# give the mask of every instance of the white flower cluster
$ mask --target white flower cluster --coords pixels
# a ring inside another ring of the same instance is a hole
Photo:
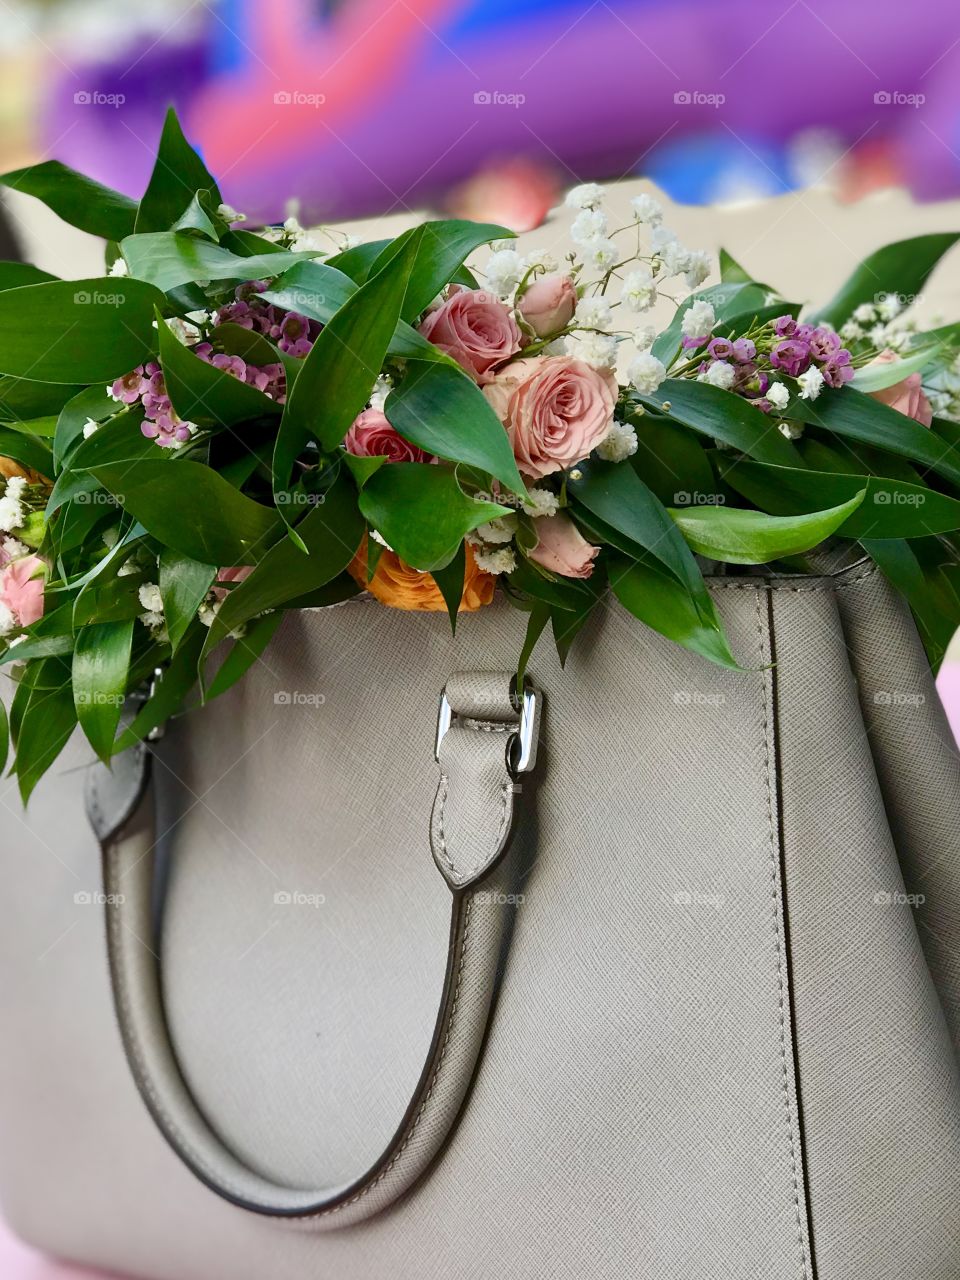
[[[23,476],[14,476],[7,479],[3,495],[0,499],[0,532],[8,533],[20,528],[25,524],[27,516],[23,503],[26,494],[27,482]]]
[[[473,549],[474,557],[479,568],[493,575],[510,574],[517,566],[517,554],[514,543],[519,524],[518,515],[504,515],[479,526],[465,537]],[[517,507],[532,519],[556,516],[560,506],[559,496],[547,487],[530,487],[524,499],[503,493],[496,496],[480,493],[479,498]]]
[[[614,462],[622,462],[637,452],[638,446],[638,438],[635,430],[631,425],[614,420],[607,436],[596,449],[598,456],[607,461]]]
[[[140,622],[158,637],[162,634],[165,628],[165,622],[162,598],[158,584],[147,582],[139,586],[138,593],[139,601],[145,611],[139,615]]]
[[[898,294],[884,294],[874,303],[861,303],[838,331],[845,343],[867,341],[878,350],[890,349],[898,352],[909,345],[916,327],[915,321],[903,315],[903,303]]]
[[[947,366],[926,377],[923,389],[930,403],[934,416],[956,422],[960,422],[960,355]]]

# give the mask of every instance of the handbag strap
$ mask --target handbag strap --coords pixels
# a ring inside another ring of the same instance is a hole
[[[200,1180],[229,1202],[256,1213],[283,1218],[309,1218],[319,1225],[346,1225],[373,1215],[394,1201],[425,1171],[454,1125],[476,1067],[488,1022],[512,904],[512,858],[505,858],[515,826],[520,775],[535,764],[540,698],[526,685],[518,701],[507,674],[463,673],[450,678],[441,699],[436,755],[441,773],[428,829],[433,856],[451,891],[450,933],[445,979],[433,1036],[418,1084],[395,1134],[370,1169],[348,1185],[308,1190],[278,1185],[242,1163],[210,1128],[180,1073],[164,1014],[158,958],[154,948],[154,870],[156,842],[150,750],[142,745],[115,759],[112,769],[93,764],[87,779],[87,809],[102,850],[109,963],[115,1006],[127,1058],[145,1104],[169,1144]]]

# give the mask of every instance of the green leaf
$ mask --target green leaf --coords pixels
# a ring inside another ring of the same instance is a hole
[[[0,184],[37,198],[67,223],[95,236],[115,241],[133,232],[137,211],[135,201],[90,179],[57,161],[44,162],[0,175]]]
[[[370,524],[408,565],[429,573],[450,563],[465,535],[476,527],[510,511],[508,507],[471,499],[461,489],[454,470],[445,466],[413,463],[393,463],[378,470],[367,482],[360,496],[360,509]]]
[[[10,737],[8,717],[4,701],[0,701],[0,774],[6,767],[6,763],[8,758]]]
[[[671,418],[704,435],[720,441],[762,461],[788,466],[802,466],[802,460],[794,445],[779,432],[776,419],[768,416],[739,396],[708,384],[681,378],[672,378],[666,380],[656,392],[639,398],[647,408],[667,413]]]
[[[856,390],[849,385],[841,389],[823,389],[816,401],[794,400],[790,407],[790,418],[825,428],[847,438],[864,442],[924,464],[956,485],[960,485],[960,454],[939,440],[933,433],[908,417]],[[778,459],[754,454],[759,460],[776,463]]]
[[[170,108],[166,115],[154,168],[146,191],[139,204],[134,229],[138,233],[168,230],[192,201],[197,191],[208,190],[216,206],[223,201],[218,185],[195,150],[187,142],[174,109]],[[121,240],[125,232],[108,238]]]
[[[278,276],[297,263],[310,259],[313,253],[288,252],[248,257],[236,255],[220,245],[184,232],[165,231],[129,236],[121,242],[121,249],[132,278],[147,282],[166,293],[188,284],[204,281],[245,281]],[[129,277],[119,282],[126,285]]]
[[[21,378],[0,375],[0,420],[15,420],[42,416],[59,413],[69,400],[78,394],[83,388],[79,385],[58,384]]]
[[[694,552],[721,562],[743,564],[763,564],[808,551],[836,532],[862,503],[867,490],[862,487],[852,499],[835,507],[794,516],[772,516],[757,510],[712,506],[672,509],[670,513]]]
[[[275,612],[258,619],[250,625],[246,633],[235,641],[207,689],[205,701],[209,702],[224,693],[241,679],[260,657],[284,619],[283,612]]]
[[[455,633],[459,609],[463,594],[465,579],[466,557],[465,547],[462,543],[452,560],[442,568],[436,569],[432,576],[445,601],[453,630]]]
[[[414,239],[418,246],[401,317],[409,323],[425,310],[473,251],[481,245],[494,240],[512,239],[516,234],[496,224],[483,224],[462,220],[426,221],[398,237],[384,248],[371,268],[371,276],[378,272],[397,255],[404,252],[407,243]]]
[[[209,191],[197,191],[186,209],[171,227],[172,231],[195,232],[218,244],[220,238],[220,231],[224,224],[221,221],[219,226],[214,220],[215,214],[207,211],[211,201]]]
[[[518,689],[522,684],[530,658],[540,637],[551,617],[551,610],[549,604],[538,600],[530,610],[524,642],[519,657],[516,678]]]
[[[222,604],[210,629],[204,649],[205,656],[229,633],[259,614],[309,595],[339,576],[356,554],[365,530],[357,507],[356,490],[348,477],[341,473],[324,496],[323,502],[313,507],[296,528],[308,554],[304,554],[289,538],[280,539],[264,556],[251,575],[232,590]]]
[[[533,600],[542,602],[556,608],[572,611],[577,608],[582,589],[578,583],[553,575],[522,555],[518,560],[516,567],[509,575],[509,582],[511,587]]]
[[[750,315],[759,308],[765,305],[766,291],[763,287],[752,283],[730,282],[712,286],[692,294],[680,304],[670,324],[662,331],[653,344],[651,352],[669,368],[681,349],[683,318],[695,301],[706,301],[713,307],[718,320],[729,320],[738,315]]]
[[[163,610],[171,649],[175,652],[191,624],[196,618],[199,607],[206,596],[218,572],[218,566],[198,562],[166,547],[161,554],[159,562],[159,587],[163,603]]]
[[[132,721],[120,734],[112,747],[115,755],[144,740],[150,732],[162,725],[179,710],[197,680],[197,664],[206,636],[206,629],[198,623],[189,632],[178,650],[155,683],[152,694]]]
[[[0,291],[36,284],[54,281],[58,278],[30,264],[18,262],[6,262],[0,262]]]
[[[283,408],[255,387],[201,359],[181,343],[170,330],[158,313],[159,352],[166,388],[175,410],[184,420],[204,425],[230,426],[253,419],[280,415]]]
[[[719,254],[719,263],[722,283],[753,283],[752,278],[749,274],[725,249],[721,248]]]
[[[665,505],[685,505],[695,499],[694,495],[712,494],[716,488],[714,475],[700,436],[678,423],[645,414],[634,419],[638,442],[638,451],[630,462],[639,476]]]
[[[662,571],[646,560],[631,560],[616,556],[611,558],[608,568],[610,585],[614,593],[627,610],[645,624],[674,642],[708,659],[717,665],[736,670],[741,669],[730,648],[722,628],[705,626],[690,592],[671,575]]]
[[[329,258],[326,265],[336,269],[340,273],[347,276],[358,284],[365,282],[369,275],[374,264],[385,249],[396,241],[386,238],[379,240],[362,243]]]
[[[960,238],[960,233],[942,233],[925,235],[886,245],[863,260],[827,305],[808,318],[810,324],[830,324],[837,329],[861,303],[874,301],[879,293],[896,293],[911,299],[921,292],[933,270],[941,258]]]
[[[319,334],[287,399],[274,454],[274,492],[278,505],[286,494],[295,460],[310,441],[316,440],[326,452],[339,445],[356,416],[366,405],[398,320],[418,241],[413,237],[404,252],[393,259],[379,274],[375,275],[345,302]]]
[[[0,292],[0,373],[55,383],[103,383],[129,372],[155,350],[154,308],[165,300],[153,287],[138,280],[108,278],[73,281],[54,281]]]
[[[118,405],[99,385],[85,389],[68,401],[60,412],[54,434],[53,453],[54,467],[60,468],[68,451],[83,438],[83,428],[88,420],[98,421],[117,412]]]
[[[0,456],[11,458],[25,467],[39,472],[49,477],[53,471],[52,453],[47,442],[40,438],[25,434],[8,426],[0,425]]]
[[[856,372],[851,384],[856,390],[867,394],[885,389],[896,384],[911,374],[922,370],[934,360],[941,349],[934,344],[928,344],[916,350],[913,349],[899,360],[887,363],[875,364],[860,367]]]
[[[443,365],[424,363],[412,368],[386,399],[384,413],[399,434],[428,453],[476,467],[496,478],[514,493],[525,495],[526,491],[517,468],[510,442],[503,425],[478,387],[462,372]]]
[[[131,655],[133,624],[131,620],[123,622],[107,622],[81,628],[77,635],[72,668],[73,693],[77,719],[90,744],[104,763],[109,762],[123,704]]]
[[[85,494],[86,501],[98,504],[106,500],[105,493],[96,498],[87,498],[100,487],[89,469],[95,464],[128,464],[141,459],[159,459],[164,456],[156,443],[143,435],[141,429],[142,416],[139,408],[131,406],[122,410],[100,427],[96,433],[85,439],[81,438],[64,461],[47,504],[46,515],[49,520],[63,504]]]
[[[145,460],[126,464],[94,464],[89,468],[98,481],[161,543],[200,563],[222,566],[250,565],[261,559],[283,530],[277,512],[244,496],[207,465],[187,460],[168,459],[160,461]]]
[[[25,806],[37,783],[63,750],[77,723],[69,669],[59,657],[50,657],[29,666],[24,674],[15,702],[12,722],[16,743],[16,768],[21,798]]]
[[[850,500],[861,491],[866,494],[863,502],[837,531],[845,537],[882,539],[935,535],[960,529],[960,501],[925,487],[886,478],[833,472],[801,471],[742,461],[723,466],[724,478],[749,500],[764,510],[786,516],[815,511],[825,503],[836,505]]]

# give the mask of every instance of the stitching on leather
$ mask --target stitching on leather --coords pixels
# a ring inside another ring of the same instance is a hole
[[[214,1183],[229,1190],[242,1199],[251,1199],[249,1190],[240,1186],[231,1179],[215,1171],[196,1150],[167,1110],[154,1087],[134,1029],[132,1007],[123,958],[125,950],[119,906],[107,906],[107,924],[117,962],[113,968],[117,1001],[123,1020],[125,1044],[134,1061],[135,1072],[140,1086],[148,1096],[160,1120],[192,1163]],[[119,883],[119,849],[114,842],[107,847],[107,857],[113,869],[111,878]]]
[[[758,578],[748,578],[726,581],[709,580],[708,585],[710,590],[746,590],[800,594],[807,593],[842,592],[868,579],[878,572],[878,567],[874,562],[861,573],[854,577],[847,579],[840,575],[835,578],[818,579],[807,584],[787,585],[782,582],[768,582]]]
[[[375,1178],[349,1199],[317,1213],[300,1215],[297,1220],[315,1220],[320,1217],[331,1216],[361,1201],[374,1190],[391,1172],[403,1155],[416,1133],[438,1082],[450,1042],[459,1005],[467,948],[467,944],[474,899],[471,894],[466,903],[456,984],[451,1003],[444,1038],[427,1089],[420,1106],[402,1143],[388,1163]]]
[[[449,775],[442,773],[438,794],[438,830],[439,856],[453,878],[459,883],[476,875],[488,859],[478,856],[471,866],[462,872],[457,868],[448,852],[444,822],[446,801],[449,793]],[[499,851],[508,822],[509,799],[511,792],[511,784],[507,782],[501,786],[501,815],[496,840],[495,852]]]
[[[808,1274],[806,1245],[804,1237],[796,1143],[789,1088],[789,1075],[787,1061],[784,961],[781,942],[777,877],[777,843],[771,772],[773,761],[771,749],[771,720],[766,675],[763,675],[763,728],[766,793],[769,833],[772,912],[777,964],[779,1028],[784,1109],[790,1149],[791,1172],[802,1276],[806,1279]],[[756,601],[758,644],[761,659],[765,659],[763,618],[759,592]]]

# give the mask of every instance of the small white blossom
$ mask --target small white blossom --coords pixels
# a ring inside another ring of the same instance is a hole
[[[627,377],[630,382],[639,392],[649,394],[655,391],[666,378],[667,372],[662,362],[650,353],[646,352],[637,356],[630,364],[627,370]]]
[[[370,396],[370,403],[371,407],[382,411],[387,397],[392,390],[392,384],[388,378],[381,374],[376,381]]]
[[[789,390],[783,383],[775,382],[770,385],[766,394],[766,399],[777,409],[781,410],[786,408],[789,402]]]
[[[544,487],[529,488],[527,498],[521,500],[521,507],[526,514],[532,517],[547,517],[555,515],[559,508],[559,500],[556,494]]]
[[[226,222],[231,224],[246,221],[246,215],[238,212],[231,206],[226,203],[221,203],[218,207],[217,212],[218,216]]]
[[[663,218],[663,209],[660,203],[653,197],[647,193],[643,193],[631,199],[631,205],[633,209],[635,220],[653,227],[659,226]]]
[[[163,610],[163,603],[160,590],[157,584],[147,582],[141,585],[138,590],[138,597],[144,609],[149,613],[162,614]]]
[[[202,625],[209,628],[213,625],[220,607],[220,602],[203,602],[198,609],[198,618]]]
[[[572,189],[566,194],[565,203],[568,208],[575,209],[596,209],[603,200],[603,188],[596,183],[580,184]]]
[[[475,531],[476,535],[485,543],[496,545],[508,543],[512,540],[516,532],[517,522],[516,516],[499,517],[480,526]]]
[[[516,567],[516,557],[514,551],[508,547],[503,547],[496,550],[490,551],[477,548],[474,551],[475,562],[480,569],[488,573],[496,575],[512,573]]]
[[[799,423],[785,422],[778,423],[778,430],[789,440],[795,440],[800,438],[804,433],[804,425]]]
[[[126,263],[123,258],[118,256],[110,266],[108,273],[109,277],[125,277],[129,275],[129,271]]]
[[[522,256],[521,263],[523,271],[551,272],[557,270],[557,261],[547,250],[534,250]]]
[[[631,336],[633,342],[638,352],[643,352],[650,349],[658,336],[657,331],[652,325],[641,326],[634,330]]]
[[[613,327],[614,321],[614,313],[609,303],[603,297],[585,297],[578,300],[573,321],[574,327],[607,331]]]
[[[593,269],[604,273],[618,261],[619,251],[613,240],[603,237],[599,237],[591,241],[583,243],[580,248],[584,262]]]
[[[892,320],[899,315],[903,308],[902,300],[897,293],[886,293],[877,301],[877,309],[880,315],[883,319],[888,321]]]
[[[570,237],[576,244],[585,245],[598,238],[606,237],[608,229],[608,220],[606,214],[599,210],[585,209],[576,216],[570,228]]]
[[[875,318],[875,309],[873,305],[868,303],[863,303],[858,306],[853,313],[853,319],[862,324],[870,324]]]
[[[14,614],[4,602],[0,600],[0,636],[6,636],[17,627],[16,620]]]
[[[17,539],[11,536],[5,536],[0,541],[0,549],[2,549],[4,561],[9,561],[29,554],[29,548]]]
[[[805,372],[798,377],[797,381],[800,388],[801,399],[813,401],[818,397],[824,384],[824,378],[820,369],[815,365],[811,365]]]
[[[117,570],[117,577],[131,576],[136,574],[140,571],[134,559],[129,559]]]
[[[162,613],[149,610],[139,615],[139,619],[143,625],[156,634],[162,632],[164,628],[164,617]]]
[[[852,342],[864,337],[864,330],[855,320],[849,320],[840,328],[839,333],[840,337],[846,342]]]
[[[690,269],[691,253],[677,239],[670,239],[657,251],[664,273],[669,276],[683,275]]]
[[[736,379],[736,370],[735,366],[725,361],[719,360],[711,363],[704,372],[698,375],[698,380],[725,390],[731,389]]]
[[[84,439],[89,439],[99,428],[99,423],[88,417],[82,428],[82,434]]]
[[[7,480],[3,496],[0,500],[0,532],[11,532],[22,527],[26,519],[26,514],[22,505],[22,501],[26,488],[26,480],[20,476],[14,476]]]
[[[703,250],[690,250],[687,255],[687,262],[685,274],[685,278],[688,288],[696,289],[709,277],[713,263],[710,253]]]
[[[515,249],[503,249],[493,253],[487,261],[484,272],[488,288],[502,298],[507,297],[517,286],[524,273],[522,261]]]
[[[643,264],[627,274],[623,282],[623,290],[621,296],[621,300],[628,309],[634,312],[642,312],[647,310],[655,304],[657,293],[651,270],[647,265]]]
[[[712,332],[716,322],[715,312],[711,304],[701,299],[697,299],[686,310],[681,321],[681,331],[684,337],[701,338]]]
[[[617,356],[618,339],[614,336],[588,331],[581,331],[567,337],[565,342],[566,354],[596,369],[608,369],[614,366]]]
[[[608,434],[596,449],[598,456],[605,460],[613,462],[620,462],[636,453],[638,446],[638,441],[635,429],[631,425],[614,420]]]

